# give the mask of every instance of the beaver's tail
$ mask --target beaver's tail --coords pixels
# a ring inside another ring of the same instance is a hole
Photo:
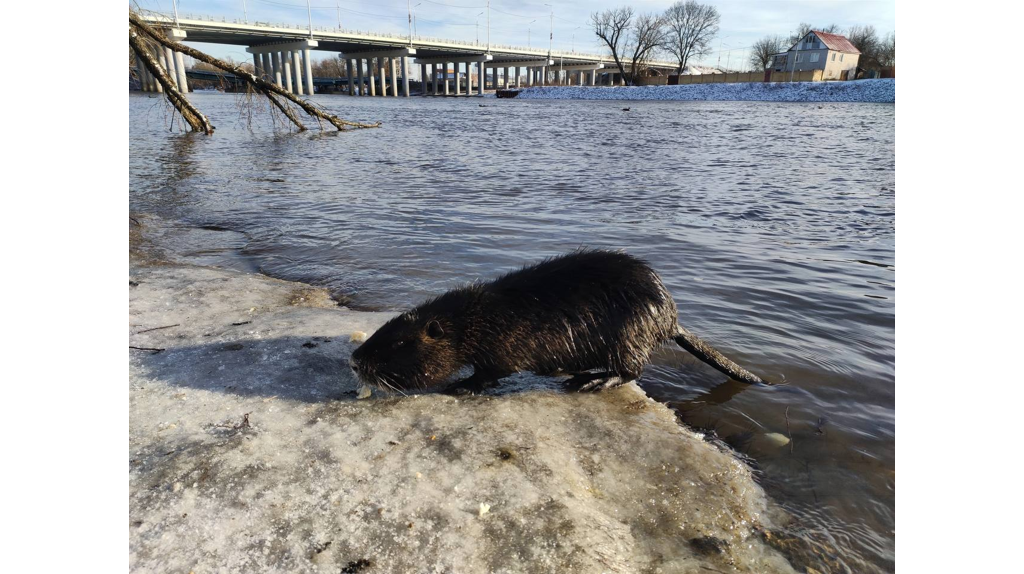
[[[727,358],[707,343],[679,325],[674,338],[678,345],[717,370],[738,381],[750,384],[771,384]]]

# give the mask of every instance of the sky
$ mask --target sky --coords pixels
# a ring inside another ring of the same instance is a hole
[[[748,59],[750,46],[763,36],[775,34],[788,37],[802,21],[818,27],[835,24],[844,29],[854,25],[873,25],[881,37],[895,30],[895,0],[705,0],[717,8],[721,15],[720,29],[711,54],[698,63],[736,68]],[[310,0],[313,25],[336,28],[340,17],[343,29],[407,34],[409,6],[413,6],[417,35],[468,41],[487,42],[487,0]],[[549,28],[553,30],[552,49],[602,54],[607,52],[589,27],[590,13],[623,6],[632,6],[637,13],[663,12],[674,0],[592,0],[588,1],[544,0],[491,0],[490,19],[490,36],[492,44],[547,47]],[[243,21],[245,11],[248,21],[308,25],[307,4],[302,0],[180,0],[177,4],[179,16],[200,15]],[[219,57],[248,60],[243,47],[193,44],[197,48]],[[173,10],[172,0],[136,0],[140,7],[170,14]]]

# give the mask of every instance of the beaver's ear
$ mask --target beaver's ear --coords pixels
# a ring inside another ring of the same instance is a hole
[[[431,320],[427,325],[426,331],[428,336],[431,338],[436,339],[442,338],[444,335],[444,331],[440,324],[435,320]]]

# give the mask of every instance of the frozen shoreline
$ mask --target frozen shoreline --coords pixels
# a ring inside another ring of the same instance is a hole
[[[895,79],[878,79],[845,82],[748,83],[720,84],[697,84],[670,86],[631,86],[609,87],[569,86],[537,87],[524,88],[518,95],[519,99],[633,100],[692,101],[764,101],[787,102],[850,102],[895,103]]]
[[[703,568],[749,572],[793,572],[785,558],[761,539],[777,515],[747,467],[731,455],[677,424],[674,414],[634,385],[599,394],[566,394],[526,381],[523,393],[468,398],[431,395],[355,400],[356,384],[344,363],[354,346],[347,336],[354,331],[372,332],[391,314],[350,311],[336,306],[322,289],[256,275],[205,267],[141,261],[130,259],[129,345],[142,348],[129,350],[129,558],[131,572],[216,571],[509,572],[698,572]]]

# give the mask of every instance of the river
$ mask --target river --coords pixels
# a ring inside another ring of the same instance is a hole
[[[218,128],[212,138],[169,131],[171,119],[161,98],[130,95],[129,211],[157,217],[164,246],[185,260],[248,270],[326,287],[353,308],[399,310],[463,282],[492,277],[506,270],[581,246],[623,249],[652,263],[676,298],[681,323],[754,372],[785,385],[743,389],[678,349],[666,346],[640,380],[645,392],[674,408],[686,425],[711,430],[750,459],[769,494],[794,516],[790,527],[831,571],[882,572],[895,570],[895,108],[892,104],[731,102],[640,102],[317,96],[313,99],[345,119],[383,122],[382,128],[341,133],[273,129],[265,110],[256,110],[251,122],[237,95],[197,93],[190,96]],[[793,438],[783,447],[765,437],[771,432]]]

